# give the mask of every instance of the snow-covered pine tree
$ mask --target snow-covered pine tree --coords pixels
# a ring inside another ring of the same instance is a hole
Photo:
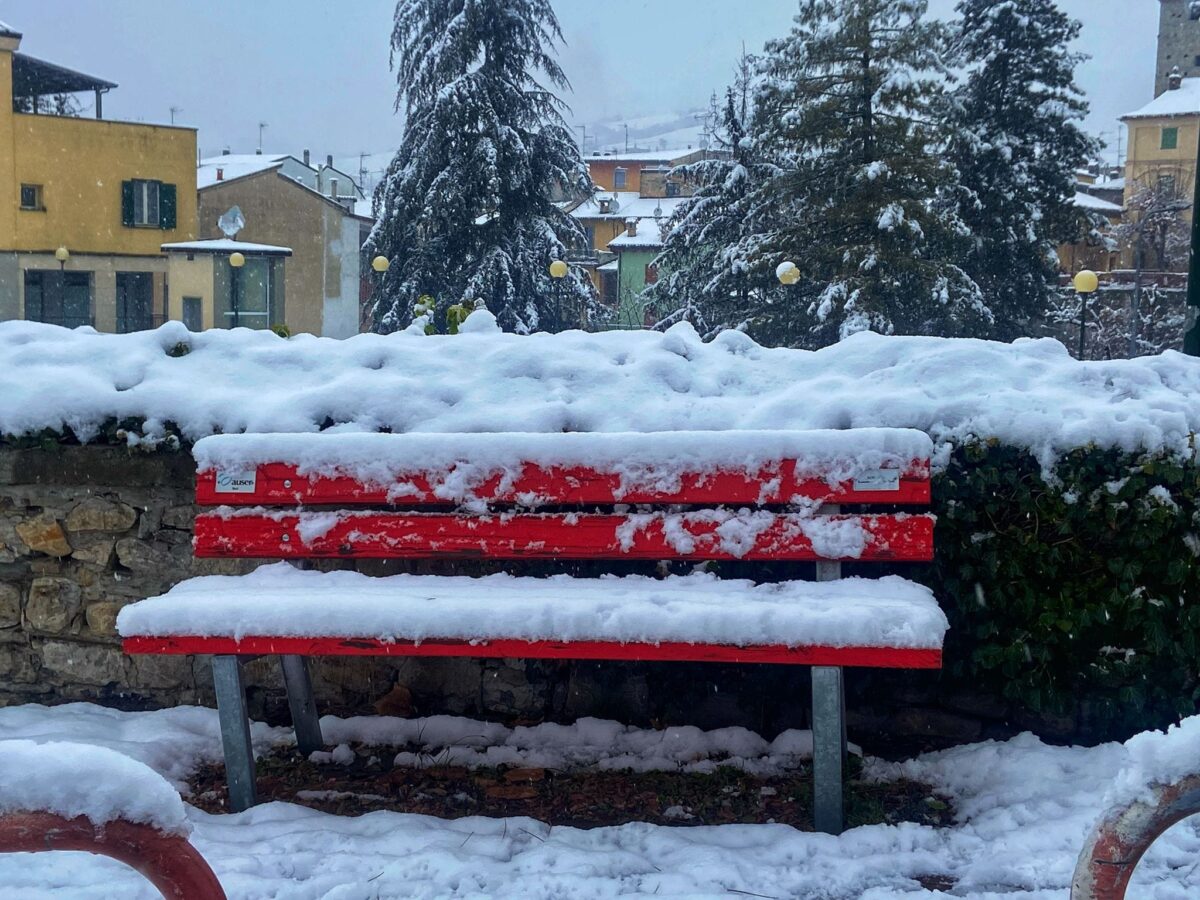
[[[552,53],[562,34],[549,0],[398,0],[391,43],[398,84],[396,108],[405,115],[405,136],[375,196],[377,223],[365,247],[369,254],[381,254],[393,261],[376,294],[371,313],[375,330],[389,333],[411,322],[414,304],[425,294],[435,298],[434,321],[444,326],[445,310],[458,303],[470,307],[481,299],[506,331],[526,332],[577,327],[594,296],[589,280],[575,268],[561,281],[550,277],[548,265],[584,239],[578,225],[554,201],[556,187],[568,193],[590,193],[592,184],[555,92],[570,87]]]
[[[705,335],[729,328],[752,328],[763,308],[780,299],[780,286],[772,269],[751,251],[755,236],[773,227],[773,223],[760,220],[761,202],[750,203],[755,188],[777,175],[779,170],[764,154],[752,135],[755,58],[743,53],[733,85],[728,88],[722,105],[714,95],[709,115],[720,124],[714,136],[717,154],[677,170],[696,188],[695,196],[677,210],[658,260],[659,280],[647,289],[645,297],[659,313],[659,329],[686,319]]]
[[[1078,126],[1088,110],[1074,81],[1074,69],[1082,58],[1067,48],[1079,33],[1079,25],[1060,11],[1053,0],[960,0],[957,46],[968,74],[953,98],[951,156],[969,196],[963,204],[962,217],[973,233],[972,249],[963,265],[981,290],[995,318],[991,336],[1007,341],[1031,333],[1031,323],[1046,312],[1057,279],[1058,263],[1054,248],[1075,236],[1078,212],[1073,208],[1075,174],[1099,148]]]
[[[958,264],[968,232],[957,211],[957,174],[942,154],[948,32],[941,24],[925,19],[926,0],[802,0],[790,36],[768,43],[762,71],[764,83],[755,100],[765,129],[758,137],[787,159],[787,170],[757,190],[756,201],[780,212],[779,228],[754,250],[771,266],[793,260],[804,275],[779,323],[789,329],[767,340],[823,346],[861,330],[906,334],[973,335],[984,331],[992,319],[976,285]],[[806,315],[802,334],[793,330],[801,312]]]

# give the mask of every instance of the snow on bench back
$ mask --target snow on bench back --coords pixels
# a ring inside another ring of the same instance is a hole
[[[85,817],[97,827],[116,820],[149,825],[164,833],[186,836],[191,832],[183,802],[175,789],[163,778],[147,766],[115,751],[103,747],[65,742],[38,743],[30,740],[0,741],[0,815],[18,812],[48,812],[67,818]]]
[[[515,502],[527,507],[549,503],[662,502],[777,504],[808,500],[911,503],[928,503],[932,440],[916,430],[866,428],[841,431],[661,432],[654,433],[344,434],[223,435],[203,439],[193,448],[198,467],[197,500],[206,504],[308,502],[375,503],[381,502],[470,504],[475,501]]]
[[[878,426],[914,428],[931,435],[940,450],[972,438],[993,439],[1034,452],[1048,466],[1063,452],[1091,445],[1132,451],[1164,449],[1192,458],[1191,433],[1200,431],[1200,361],[1173,352],[1134,360],[1075,362],[1060,343],[1047,339],[1002,343],[923,337],[885,337],[864,332],[818,352],[762,348],[740,332],[725,332],[705,344],[687,324],[666,331],[518,336],[477,329],[456,336],[362,335],[343,341],[300,335],[285,340],[269,332],[216,330],[193,334],[174,321],[157,330],[121,336],[14,321],[0,323],[0,435],[17,435],[71,427],[82,441],[94,440],[109,420],[142,419],[145,438],[161,438],[171,422],[188,441],[216,433],[315,432],[331,424],[343,430],[409,432],[638,432],[680,430],[842,429]]]

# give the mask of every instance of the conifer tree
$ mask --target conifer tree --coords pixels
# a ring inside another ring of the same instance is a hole
[[[715,135],[716,153],[701,161],[680,167],[680,174],[695,187],[694,197],[678,208],[656,264],[661,278],[647,290],[645,297],[659,312],[661,329],[683,320],[689,321],[704,335],[728,328],[750,328],[761,319],[762,310],[781,297],[780,285],[769,267],[753,249],[755,236],[768,226],[751,213],[763,213],[760,199],[755,199],[755,190],[779,172],[752,133],[755,129],[753,100],[756,59],[743,53],[734,83],[727,89],[723,105],[713,98],[709,115],[720,124]]]
[[[375,330],[389,333],[412,321],[414,305],[426,295],[434,299],[433,322],[444,327],[446,310],[460,304],[470,308],[481,300],[507,331],[526,332],[577,327],[593,297],[590,281],[575,268],[561,281],[549,276],[549,264],[583,241],[582,231],[554,201],[556,188],[569,193],[590,193],[592,185],[578,148],[562,114],[564,107],[554,92],[570,88],[565,75],[552,54],[562,35],[549,0],[398,0],[392,37],[392,60],[398,83],[396,109],[406,117],[403,142],[374,198],[377,223],[364,249],[387,257],[393,262],[376,293],[371,313]]]
[[[861,330],[906,334],[976,335],[985,329],[991,318],[976,285],[958,264],[968,232],[957,211],[957,175],[942,155],[948,32],[942,25],[925,19],[926,0],[802,0],[790,36],[767,44],[757,105],[763,132],[758,136],[781,160],[784,170],[756,191],[757,206],[775,211],[776,229],[743,246],[772,266],[789,259],[799,265],[803,278],[764,324],[776,333],[761,335],[772,341],[824,346]]]
[[[1004,340],[1031,334],[1035,322],[1046,312],[1056,285],[1058,266],[1055,247],[1075,236],[1079,212],[1073,208],[1075,173],[1099,148],[1078,126],[1088,110],[1074,81],[1074,70],[1082,57],[1067,49],[1081,27],[1059,10],[1053,0],[960,0],[957,44],[968,73],[954,97],[951,156],[969,196],[963,205],[963,217],[974,236],[964,267],[979,286],[995,320],[991,335]]]

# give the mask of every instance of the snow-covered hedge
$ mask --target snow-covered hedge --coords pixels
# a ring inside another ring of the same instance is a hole
[[[1066,451],[1087,446],[1189,454],[1192,433],[1200,429],[1200,362],[1175,353],[1129,361],[1075,362],[1055,340],[1023,341],[1010,345],[978,341],[862,334],[818,352],[763,348],[739,332],[726,332],[705,344],[686,323],[667,331],[519,336],[497,333],[487,312],[477,312],[457,336],[361,335],[345,341],[244,330],[189,333],[177,322],[151,332],[120,336],[21,322],[0,323],[0,436],[66,432],[87,443],[119,427],[155,439],[174,433],[188,442],[216,432],[302,432],[331,427],[365,431],[529,432],[853,428],[873,425],[911,427],[925,432],[944,448],[989,438],[1033,453],[1045,465]]]
[[[1194,434],[1200,430],[1200,361],[1174,353],[1134,360],[1078,362],[1051,339],[1006,344],[933,338],[888,338],[865,333],[817,352],[762,348],[740,333],[728,332],[705,344],[686,324],[667,331],[519,336],[498,333],[488,313],[475,313],[458,336],[364,335],[344,341],[246,331],[190,333],[177,324],[135,335],[115,336],[27,323],[0,323],[0,442],[113,441],[155,445],[192,442],[215,432],[315,431],[548,432],[910,427],[929,433],[935,443],[936,564],[925,573],[949,619],[946,686],[988,690],[1026,708],[1080,707],[1114,735],[1163,724],[1196,710],[1200,689],[1200,487]]]

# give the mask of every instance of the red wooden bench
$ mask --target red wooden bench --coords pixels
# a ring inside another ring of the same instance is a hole
[[[323,746],[305,657],[320,655],[448,656],[801,664],[812,666],[816,826],[840,832],[845,741],[842,666],[938,669],[946,621],[928,590],[898,578],[840,580],[842,562],[928,562],[933,552],[933,517],[895,510],[929,504],[930,441],[918,432],[864,428],[850,432],[490,435],[250,435],[213,437],[197,443],[197,503],[212,509],[196,517],[195,555],[291,560],[374,559],[793,561],[816,562],[816,580],[761,586],[702,575],[592,579],[407,575],[370,579],[352,572],[295,572],[270,566],[248,576],[199,578],[123,610],[119,625],[128,654],[212,654],[232,807],[238,811],[255,803],[254,772],[240,661],[257,655],[279,654],[301,752]]]

